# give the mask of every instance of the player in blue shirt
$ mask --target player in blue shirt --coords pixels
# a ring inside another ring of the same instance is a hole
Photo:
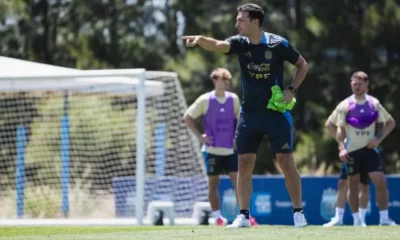
[[[240,227],[250,227],[249,214],[249,208],[252,189],[252,175],[256,158],[256,153],[263,136],[267,136],[285,177],[286,185],[294,207],[293,211],[294,225],[298,227],[306,226],[307,222],[302,209],[302,190],[300,176],[294,162],[293,155],[292,117],[289,112],[282,112],[266,109],[272,94],[271,87],[278,85],[283,91],[285,97],[281,100],[290,103],[308,71],[307,63],[297,50],[283,37],[263,31],[262,26],[264,19],[264,10],[256,4],[247,3],[238,7],[238,13],[235,26],[240,34],[222,41],[202,36],[183,36],[187,47],[199,46],[205,50],[238,55],[241,71],[242,93],[242,105],[237,127],[235,140],[239,159],[239,164],[237,184],[237,190],[240,209],[239,215],[229,227],[233,228]],[[298,67],[290,87],[284,88],[282,83],[285,60]]]

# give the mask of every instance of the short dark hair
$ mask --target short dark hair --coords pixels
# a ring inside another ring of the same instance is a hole
[[[263,9],[259,5],[251,3],[247,3],[238,7],[237,10],[239,12],[248,12],[248,15],[251,21],[252,20],[257,19],[259,22],[259,26],[262,26],[264,21],[264,13]]]
[[[351,78],[352,79],[356,79],[363,80],[365,82],[369,82],[369,80],[368,76],[365,72],[361,71],[356,71],[358,72],[354,72]]]

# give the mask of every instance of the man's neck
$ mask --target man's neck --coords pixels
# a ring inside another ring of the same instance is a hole
[[[354,96],[356,100],[360,100],[361,101],[366,99],[366,94],[363,94],[359,95],[354,95]]]
[[[215,89],[215,95],[218,97],[222,97],[220,98],[225,97],[225,90],[219,90]]]
[[[250,41],[251,44],[256,45],[257,45],[261,43],[264,36],[264,32],[260,27],[258,31],[257,31],[253,34],[249,36],[248,37]]]

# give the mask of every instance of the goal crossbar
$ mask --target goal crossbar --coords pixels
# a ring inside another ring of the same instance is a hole
[[[145,80],[145,69],[119,69],[117,70],[73,70],[70,72],[56,73],[58,72],[44,74],[38,73],[34,75],[30,74],[26,74],[23,72],[10,74],[0,75],[0,91],[21,91],[44,90],[66,90],[85,91],[89,89],[93,91],[127,93],[131,93],[135,94],[139,91],[143,91],[139,87],[141,79],[143,79],[146,96],[157,96],[163,94],[163,84],[157,81]]]
[[[43,74],[40,73],[36,74],[24,74],[23,72],[19,73],[4,75],[0,75],[0,80],[7,79],[11,80],[14,79],[38,79],[73,78],[96,77],[121,77],[132,76],[130,77],[139,76],[145,73],[145,69],[110,69],[112,70],[106,69],[108,70],[77,70],[68,72],[64,72],[60,73],[55,72]]]

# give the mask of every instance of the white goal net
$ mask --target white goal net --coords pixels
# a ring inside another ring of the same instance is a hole
[[[137,85],[129,76],[112,79],[104,76],[103,72],[99,71],[99,75],[85,79],[66,75],[58,77],[42,79],[38,77],[8,80],[0,76],[0,219],[111,219],[136,217],[136,184],[143,180],[144,188],[142,214],[146,212],[147,204],[153,200],[168,200],[174,202],[176,217],[187,218],[191,217],[194,202],[207,200],[207,186],[198,144],[183,123],[182,116],[187,106],[176,74],[163,72],[146,72],[145,120],[142,128],[138,126],[138,97],[136,93]],[[144,179],[137,179],[137,153],[144,153]],[[143,143],[144,149],[138,151],[138,142]]]

